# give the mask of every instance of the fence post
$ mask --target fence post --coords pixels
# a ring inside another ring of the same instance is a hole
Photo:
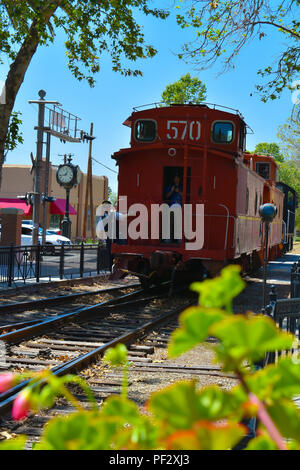
[[[99,240],[97,248],[97,274],[99,275],[101,268],[100,269],[101,263],[100,265],[101,261],[101,251],[100,240]]]
[[[82,241],[81,245],[80,254],[80,277],[83,277],[84,271],[84,244]]]
[[[271,291],[269,295],[270,301],[271,302],[276,302],[277,300],[277,294],[275,285],[271,285],[270,287],[270,291]]]
[[[112,257],[111,253],[112,239],[108,237],[106,240],[106,264],[108,264],[108,267],[111,273],[112,270]]]
[[[9,253],[8,272],[8,287],[11,287],[13,278],[14,278],[14,245],[15,244],[11,243]]]
[[[64,243],[62,243],[61,248],[60,255],[59,272],[60,279],[63,279],[64,275]]]
[[[270,318],[275,322],[276,322],[275,313],[275,307],[277,299],[276,287],[273,285],[270,286],[271,291],[269,295],[270,299],[270,304],[266,305],[264,309],[262,309],[262,313]],[[266,352],[264,360],[262,362],[264,367],[270,364],[274,364],[275,362],[276,356],[275,352],[268,352],[270,351]]]
[[[40,242],[38,242],[36,249],[36,267],[35,272],[36,282],[38,283],[40,280],[40,265],[41,247]]]

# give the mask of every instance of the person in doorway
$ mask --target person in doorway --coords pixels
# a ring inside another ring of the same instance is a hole
[[[169,206],[174,208],[178,205],[181,209],[182,203],[182,198],[183,190],[179,175],[177,173],[174,177],[173,184],[169,185],[166,190],[166,197],[168,201]],[[171,212],[170,217],[170,239],[165,239],[164,242],[169,243],[177,243],[177,244],[181,242],[181,240],[175,237],[175,227],[174,212]]]
[[[180,204],[178,205],[182,206],[182,194],[183,190],[179,175],[177,174],[176,174],[173,181],[173,184],[169,185],[166,190],[166,197],[168,201],[169,199],[169,205],[170,207],[175,204]]]

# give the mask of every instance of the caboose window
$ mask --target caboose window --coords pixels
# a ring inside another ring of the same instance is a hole
[[[228,143],[232,142],[234,129],[233,123],[229,122],[215,122],[213,126],[212,137],[213,141],[217,143]]]
[[[265,179],[270,179],[270,163],[256,163],[256,173],[257,173],[262,177]]]
[[[139,141],[148,141],[146,142],[154,141],[156,137],[156,122],[151,120],[137,120],[135,124],[135,139]]]

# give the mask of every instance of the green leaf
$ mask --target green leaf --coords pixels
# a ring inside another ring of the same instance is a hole
[[[300,444],[300,411],[296,404],[292,402],[285,399],[281,399],[273,402],[272,405],[267,407],[268,412],[275,424],[278,428],[280,432],[284,437],[297,440]]]
[[[267,351],[272,351],[288,349],[292,346],[294,339],[293,335],[280,331],[271,319],[262,315],[248,315],[246,316],[238,315],[227,317],[226,319],[211,327],[212,334],[221,340],[221,343],[216,349],[219,359],[223,361],[226,369],[236,370],[241,367],[243,361],[246,360],[255,362],[263,358]]]
[[[4,441],[0,442],[0,451],[5,450],[24,450],[27,438],[26,436],[20,436],[14,439],[8,439]]]
[[[108,363],[112,366],[118,367],[123,365],[126,364],[127,360],[127,349],[125,345],[120,343],[115,347],[113,348],[109,348],[105,353],[103,360]]]
[[[268,400],[268,402],[282,398],[292,398],[300,394],[300,368],[298,362],[291,358],[284,358],[279,360],[276,365],[270,365],[246,377],[246,381],[249,388],[260,400]]]
[[[52,420],[46,425],[42,437],[41,442],[36,446],[36,450],[107,450],[111,448],[111,444],[113,437],[121,425],[117,417],[113,418],[109,417],[105,419],[99,419],[99,415],[91,412],[81,412],[72,414],[66,417],[59,417]]]
[[[278,450],[278,449],[275,443],[269,436],[265,435],[264,436],[260,436],[256,438],[250,440],[245,450]]]
[[[118,428],[112,442],[114,449],[152,449],[157,448],[157,429],[150,420],[148,416],[141,414],[137,405],[130,400],[116,396],[112,396],[106,400],[101,410],[101,419],[109,417],[113,418],[118,417],[119,423]]]
[[[197,407],[197,395],[195,382],[190,382],[186,381],[184,382],[179,382],[153,394],[150,398],[148,405],[149,411],[152,412],[155,418],[166,423],[170,427],[174,429],[189,429],[199,418]]]
[[[190,307],[179,316],[180,327],[171,336],[168,348],[168,353],[170,357],[177,356],[191,349],[200,343],[206,340],[210,333],[211,326],[225,318],[224,314],[221,310],[215,309],[206,309],[202,307]]]
[[[44,386],[38,398],[38,403],[40,407],[44,408],[48,408],[52,407],[55,401],[55,395],[56,395],[55,391],[52,390],[51,386],[47,385],[45,386]]]
[[[220,276],[213,279],[206,280],[203,282],[196,282],[191,285],[191,289],[199,293],[199,305],[210,308],[220,308],[225,307],[228,312],[232,313],[232,299],[236,296],[244,289],[245,285],[244,281],[240,278],[240,266],[230,265],[222,270]]]
[[[197,392],[195,382],[191,381],[179,382],[153,394],[150,398],[148,405],[149,411],[154,414],[155,419],[162,423],[159,427],[169,432],[181,429],[189,429],[193,427],[196,422],[203,420],[217,420],[226,418],[230,416],[241,417],[241,412],[239,406],[241,403],[237,397],[231,395],[231,393],[214,387],[210,387]]]
[[[181,431],[173,433],[167,440],[167,450],[227,450],[232,448],[243,438],[247,431],[244,426],[234,423],[212,423],[203,421],[194,426],[194,429],[187,431]]]
[[[122,420],[127,423],[131,423],[135,422],[139,420],[140,416],[139,410],[136,404],[130,400],[122,397],[116,396],[110,396],[105,402],[101,410],[101,416],[118,416]]]
[[[198,413],[201,419],[212,420],[219,420],[232,417],[235,419],[241,419],[243,412],[241,406],[244,400],[244,396],[242,399],[228,391],[224,390],[217,386],[210,386],[202,389],[198,392],[197,403],[197,407]]]

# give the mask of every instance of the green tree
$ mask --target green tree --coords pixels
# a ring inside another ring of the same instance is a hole
[[[293,112],[290,118],[287,119],[286,123],[279,127],[277,135],[281,141],[284,154],[286,158],[292,160],[297,167],[300,168],[300,104],[294,106]]]
[[[182,104],[190,102],[200,102],[206,100],[206,87],[204,83],[196,77],[192,77],[188,72],[186,75],[181,76],[179,80],[166,86],[166,87],[161,96],[164,102],[169,105],[172,103]]]
[[[283,183],[287,184],[296,190],[299,195],[300,193],[300,169],[297,168],[293,162],[294,161],[285,161],[279,164],[279,178]]]
[[[279,180],[288,185],[292,187],[300,194],[300,169],[297,168],[294,161],[288,155],[284,155],[280,147],[277,143],[269,143],[266,142],[262,143],[258,143],[255,148],[254,153],[265,155],[269,155],[273,156],[279,167]]]
[[[7,135],[4,148],[5,156],[4,154],[4,159],[9,151],[10,151],[17,147],[17,145],[23,143],[23,138],[21,133],[20,132],[20,126],[22,122],[20,118],[21,113],[19,112],[12,112],[9,123]]]
[[[116,192],[112,191],[112,190],[109,186],[108,188],[108,198],[109,200],[112,204],[114,207],[117,203],[117,199],[118,197]]]
[[[277,98],[285,87],[290,86],[292,80],[300,70],[299,58],[300,54],[299,38],[300,40],[299,0],[211,0],[207,1],[199,0],[185,2],[183,7],[184,11],[177,14],[177,22],[183,28],[193,27],[196,31],[195,40],[184,45],[179,57],[193,64],[200,69],[207,68],[223,57],[224,71],[234,66],[234,60],[241,50],[245,46],[253,39],[257,38],[262,41],[271,29],[276,30],[281,34],[282,40],[281,50],[275,64],[266,63],[266,68],[257,72],[263,77],[267,77],[267,82],[261,85],[256,85],[257,90],[261,93],[263,101]]]
[[[255,148],[255,153],[262,155],[272,155],[278,164],[278,162],[283,162],[284,158],[279,145],[276,143],[269,143],[266,142],[262,143],[258,143]]]
[[[285,152],[281,150],[281,147],[276,143],[258,143],[255,148],[254,153],[265,155],[272,155],[279,166],[279,180],[295,189],[298,194],[300,194],[300,179],[299,156],[297,161],[295,152],[297,147],[297,134],[291,136],[291,131],[287,124],[280,127],[280,131],[278,134],[284,141]],[[297,219],[297,227],[300,227],[300,206],[297,210],[296,221]],[[287,139],[287,133],[290,133],[290,139]],[[290,151],[286,151],[288,147]]]
[[[39,46],[51,45],[55,40],[58,30],[62,30],[65,35],[65,51],[68,58],[68,67],[78,80],[86,79],[92,87],[95,82],[94,76],[100,69],[100,55],[106,52],[110,53],[112,60],[112,69],[126,75],[142,75],[140,70],[127,67],[128,62],[132,62],[149,57],[153,57],[157,51],[150,45],[146,44],[141,26],[134,20],[134,15],[138,12],[158,18],[164,19],[169,15],[165,10],[149,8],[149,0],[115,0],[111,1],[85,0],[9,0],[0,2],[0,50],[2,57],[0,62],[9,61],[10,68],[5,81],[6,99],[5,104],[0,104],[0,181],[10,120],[17,95],[31,61]]]
[[[277,135],[281,141],[285,159],[284,163],[280,165],[280,180],[294,188],[300,196],[300,103],[294,106],[291,117],[287,119],[286,123],[279,127]],[[296,215],[296,223],[298,230],[300,227],[300,207],[297,208]]]

